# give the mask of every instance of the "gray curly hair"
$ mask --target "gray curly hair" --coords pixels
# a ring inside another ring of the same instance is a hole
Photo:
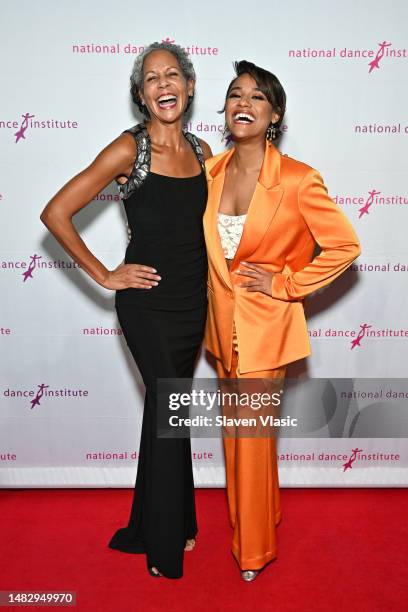
[[[143,67],[145,58],[152,52],[158,50],[164,50],[169,52],[176,58],[184,76],[187,81],[191,79],[195,81],[196,77],[195,71],[192,63],[186,51],[179,45],[167,42],[154,42],[145,48],[137,57],[134,64],[130,79],[131,85],[131,94],[133,101],[138,107],[140,111],[145,117],[150,118],[148,110],[141,100],[139,91],[143,91]],[[185,111],[187,111],[193,101],[194,93],[189,98]]]

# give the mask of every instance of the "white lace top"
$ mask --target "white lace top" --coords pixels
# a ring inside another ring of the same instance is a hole
[[[221,213],[218,213],[218,229],[225,258],[229,259],[233,259],[241,239],[243,229],[247,215],[229,215]]]

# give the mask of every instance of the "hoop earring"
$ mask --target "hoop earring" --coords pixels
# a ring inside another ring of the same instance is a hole
[[[266,138],[268,142],[269,145],[271,145],[273,140],[277,139],[278,131],[275,125],[271,122],[268,127],[266,134]]]

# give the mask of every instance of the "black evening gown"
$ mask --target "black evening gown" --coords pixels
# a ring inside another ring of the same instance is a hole
[[[125,263],[138,263],[153,267],[162,278],[157,287],[146,289],[131,288],[117,291],[115,304],[119,321],[128,346],[143,378],[146,389],[138,466],[133,499],[128,525],[116,532],[109,543],[110,548],[130,553],[146,553],[148,566],[155,566],[165,577],[178,578],[183,575],[183,560],[185,541],[197,534],[190,439],[157,438],[156,421],[156,378],[191,378],[204,332],[207,304],[206,290],[207,274],[207,262],[202,222],[207,196],[207,186],[199,144],[191,134],[187,134],[202,166],[201,174],[186,178],[173,178],[150,172],[150,155],[147,166],[143,166],[142,181],[137,179],[137,167],[142,165],[136,160],[133,175],[135,188],[123,199],[132,236],[126,251]],[[146,155],[141,149],[151,146],[146,130],[143,141],[137,141],[139,154]]]

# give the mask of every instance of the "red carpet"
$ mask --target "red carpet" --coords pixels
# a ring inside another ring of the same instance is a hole
[[[285,612],[344,611],[351,612],[400,611],[408,609],[408,496],[405,489],[282,489],[283,520],[278,528],[279,556],[252,585],[243,582],[229,550],[231,532],[228,524],[224,490],[197,490],[197,504],[200,533],[195,551],[186,554],[184,578],[180,580],[154,579],[147,574],[144,556],[123,554],[109,549],[106,544],[117,527],[126,525],[132,495],[132,490],[4,490],[0,492],[2,542],[0,590],[69,590],[77,592],[77,609],[82,612],[189,611],[268,611]]]

